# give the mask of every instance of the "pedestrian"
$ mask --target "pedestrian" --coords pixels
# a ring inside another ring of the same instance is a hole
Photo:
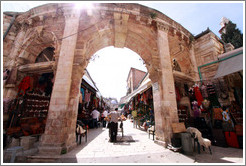
[[[133,122],[133,127],[137,128],[137,110],[134,109],[132,112]]]
[[[106,127],[106,122],[105,118],[107,117],[108,113],[108,112],[105,108],[103,112],[102,113],[102,117],[101,115],[102,119],[103,127]]]
[[[118,112],[118,108],[115,108],[115,110],[110,112],[108,115],[109,116],[111,116],[110,121],[110,128],[109,132],[110,130],[109,136],[110,134],[110,142],[116,142],[117,140],[118,124],[118,119],[120,118],[121,121],[121,117],[119,113]]]
[[[92,121],[92,125],[93,129],[94,127],[98,128],[98,121],[100,116],[100,112],[95,108],[94,107],[92,113],[91,111]]]

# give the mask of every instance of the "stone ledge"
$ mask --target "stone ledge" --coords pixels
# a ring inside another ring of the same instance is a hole
[[[159,140],[155,140],[154,143],[155,143],[162,146],[166,148],[167,146],[166,142]]]

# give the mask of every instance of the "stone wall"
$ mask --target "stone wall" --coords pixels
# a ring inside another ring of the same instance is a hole
[[[198,66],[204,65],[215,61],[218,60],[218,55],[224,53],[224,50],[223,45],[219,40],[219,39],[214,33],[209,30],[207,30],[203,35],[198,38],[195,39],[194,49],[197,65]],[[207,80],[213,78],[216,73],[218,67],[218,63],[216,63],[201,68],[201,71],[203,80]]]

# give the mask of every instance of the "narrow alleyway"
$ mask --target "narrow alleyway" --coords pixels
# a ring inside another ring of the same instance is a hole
[[[195,154],[191,156],[187,156],[177,152],[173,152],[157,144],[151,139],[148,138],[148,133],[144,131],[137,129],[133,128],[132,123],[128,120],[124,122],[124,135],[122,138],[122,134],[123,133],[119,132],[117,137],[118,141],[117,143],[110,143],[109,140],[108,129],[101,127],[97,129],[90,129],[88,135],[88,139],[86,143],[84,138],[82,138],[82,143],[72,151],[68,153],[61,156],[62,157],[55,162],[62,163],[213,163],[243,163],[243,149],[228,148],[212,147],[213,155],[210,155],[208,151],[202,151],[201,154],[193,153]]]

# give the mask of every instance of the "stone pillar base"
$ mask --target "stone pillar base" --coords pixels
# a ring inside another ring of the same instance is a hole
[[[60,155],[62,151],[63,147],[58,147],[44,146],[40,146],[39,148],[38,146],[39,154],[40,155],[48,156],[51,155]]]
[[[156,140],[154,141],[155,143],[165,147],[166,149],[168,144],[166,141],[165,142],[163,138],[156,136]]]
[[[163,146],[163,147],[167,148],[167,143],[161,140],[155,140],[154,142],[159,145]]]
[[[46,155],[44,156],[53,155],[58,155],[65,154],[69,152],[77,146],[77,143],[75,142],[70,145],[68,146],[53,146],[43,145],[42,147],[42,145],[38,147],[39,153],[39,155]]]

